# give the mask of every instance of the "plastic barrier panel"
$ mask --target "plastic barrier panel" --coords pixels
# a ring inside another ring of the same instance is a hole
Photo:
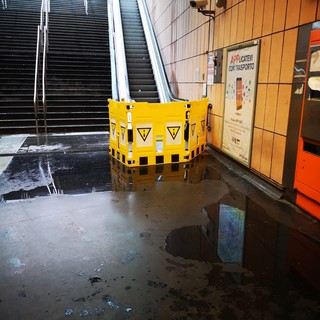
[[[130,102],[119,102],[109,99],[110,136],[110,155],[129,167],[148,165],[172,163],[185,162],[189,161],[197,156],[205,150],[206,140],[206,122],[208,103],[208,99],[206,98],[199,101],[184,101],[164,103]]]

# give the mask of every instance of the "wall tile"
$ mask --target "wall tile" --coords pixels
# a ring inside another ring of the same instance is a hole
[[[239,3],[238,16],[237,34],[237,37],[236,42],[238,43],[243,42],[244,36],[245,17],[246,10],[246,5],[245,1],[243,1]]]
[[[318,4],[317,12],[316,19],[316,20],[320,20],[320,5]]]
[[[300,12],[301,0],[288,0],[287,10],[286,15],[286,23],[285,28],[287,29],[298,26],[299,22]]]
[[[289,114],[290,103],[291,99],[291,95],[292,85],[282,84],[279,85],[279,90],[277,108],[276,117],[275,128],[275,132],[276,132],[283,135],[287,135],[287,130]]]
[[[270,55],[271,45],[271,36],[266,36],[268,37],[264,37],[261,39],[260,54],[259,68],[258,81],[260,83],[267,83],[269,74]]]
[[[214,116],[213,133],[213,145],[220,149],[221,147],[222,127],[222,122],[223,124],[222,118],[218,116]]]
[[[224,13],[220,15],[220,19],[219,32],[219,44],[218,48],[223,48],[224,46],[224,34],[225,26],[226,16]]]
[[[268,84],[267,87],[267,94],[265,111],[264,124],[264,129],[271,131],[274,131],[275,127],[275,122],[277,107],[278,95],[278,91],[279,85],[277,84]]]
[[[294,28],[285,32],[284,37],[284,41],[282,59],[281,69],[280,76],[280,82],[283,83],[292,83],[294,70],[295,58],[297,42],[298,32],[298,28]]]
[[[209,103],[211,103],[213,107],[212,109],[212,113],[213,112],[215,101],[215,85],[207,85],[207,95],[209,98]]]
[[[285,26],[286,11],[287,5],[287,1],[285,0],[276,0],[275,3],[274,19],[273,26],[273,32],[283,31]]]
[[[244,35],[244,39],[245,41],[250,40],[252,39],[253,23],[254,14],[254,10],[255,0],[246,0],[246,15],[245,22]]]
[[[252,37],[255,38],[261,37],[262,32],[263,16],[264,8],[264,4],[265,0],[255,0],[254,20],[253,25],[253,33]]]
[[[262,31],[262,35],[267,35],[272,33],[274,16],[275,2],[275,0],[266,0],[265,2],[264,9],[263,26]]]
[[[283,41],[283,32],[278,33],[274,34],[271,37],[271,43],[270,60],[269,73],[268,82],[271,83],[278,83],[280,78],[280,72],[282,59]]]
[[[224,114],[225,95],[225,89],[224,84],[220,84],[219,86],[220,88],[220,108],[218,112],[218,116],[219,114],[222,118]]]
[[[301,3],[300,19],[299,22],[300,25],[308,23],[315,21],[317,6],[317,1],[313,0],[302,0]]]
[[[226,47],[230,45],[230,41],[231,23],[231,10],[227,10],[225,14],[226,19],[225,17],[224,35],[224,47]]]
[[[221,20],[221,16],[217,16],[215,19],[213,26],[213,30],[212,34],[213,46],[214,50],[218,50],[216,49],[220,48],[220,43],[219,36],[220,38]]]
[[[254,170],[260,171],[261,156],[262,146],[262,136],[263,130],[262,130],[258,128],[254,128],[253,135],[252,151],[251,156],[251,168],[256,169]]]
[[[238,17],[238,6],[234,6],[231,10],[231,22],[230,39],[230,44],[232,45],[236,43],[237,41],[237,33]]]
[[[283,172],[284,164],[285,150],[286,142],[286,138],[283,136],[275,134],[274,137],[273,147],[272,154],[271,175],[271,179],[275,181],[280,184],[282,184]]]
[[[267,177],[270,177],[271,169],[271,163],[273,147],[273,138],[274,134],[271,132],[267,131],[263,131],[262,136],[262,144],[261,157],[260,168],[260,172]]]
[[[221,100],[220,90],[220,86],[219,84],[215,84],[213,85],[214,89],[213,105],[213,110],[212,108],[213,113],[219,115],[219,112]]]
[[[263,128],[264,124],[265,110],[266,106],[267,88],[267,84],[258,84],[257,89],[256,107],[255,112],[255,121],[254,123],[255,127],[262,128]]]

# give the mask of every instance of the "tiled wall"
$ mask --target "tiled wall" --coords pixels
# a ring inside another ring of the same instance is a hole
[[[194,9],[190,9],[189,1],[185,0],[148,0],[149,10],[154,23],[155,30],[161,50],[163,60],[166,67],[168,77],[174,92],[177,96],[191,100],[200,98],[202,94],[202,84],[206,82],[207,58],[207,53],[209,49],[209,26],[208,19],[200,14]]]
[[[180,97],[188,99],[200,99],[203,93],[203,87],[207,79],[207,61],[208,53],[218,49],[223,49],[226,57],[226,49],[231,46],[258,39],[260,40],[260,56],[253,135],[251,169],[278,185],[283,185],[283,171],[294,67],[296,49],[299,26],[316,21],[320,18],[320,9],[319,0],[226,0],[226,8],[215,8],[215,0],[208,0],[209,4],[206,9],[216,10],[214,22],[191,8],[188,0],[147,0],[169,79],[174,92]],[[225,71],[223,70],[222,83],[212,85],[207,87],[207,94],[213,105],[212,114],[210,118],[212,130],[208,135],[208,142],[213,146],[220,149],[223,124]]]

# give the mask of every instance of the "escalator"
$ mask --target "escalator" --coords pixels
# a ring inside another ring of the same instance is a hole
[[[125,53],[126,60],[130,95],[132,99],[138,102],[160,102],[159,96],[154,76],[144,31],[141,19],[137,0],[120,0],[120,5]]]
[[[155,165],[170,163],[186,162],[194,158],[205,150],[206,138],[206,125],[208,98],[200,101],[190,101],[177,98],[172,94],[160,52],[147,5],[145,0],[108,0],[109,41],[112,81],[112,99],[108,99],[110,122],[110,143],[109,148],[111,157],[128,167]]]

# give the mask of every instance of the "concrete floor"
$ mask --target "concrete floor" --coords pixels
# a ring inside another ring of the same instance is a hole
[[[159,319],[260,319],[320,319],[320,223],[280,198],[281,193],[212,151],[189,163],[132,169],[124,168],[107,156],[108,136],[102,134],[90,135],[82,134],[53,136],[37,138],[29,135],[14,154],[3,148],[0,157],[8,159],[0,178],[0,319],[134,319],[138,320]]]

